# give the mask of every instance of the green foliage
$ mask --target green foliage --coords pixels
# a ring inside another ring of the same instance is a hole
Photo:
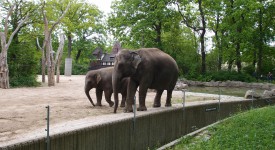
[[[85,65],[81,64],[73,63],[73,67],[72,74],[75,75],[84,75],[88,72],[89,68],[89,64]]]
[[[230,71],[232,72],[226,71],[221,71],[217,72],[211,72],[204,74],[206,75],[194,74],[189,74],[185,76],[187,79],[191,80],[195,80],[207,82],[214,80],[212,81],[226,81],[230,80],[231,81],[235,81],[250,82],[255,81],[255,77],[254,79],[251,75],[244,73],[239,73],[235,71]]]
[[[250,75],[254,75],[255,69],[256,68],[252,65],[249,65],[243,68],[244,73],[246,73]]]
[[[203,0],[202,3],[204,14],[207,21],[207,33],[210,29],[216,33],[212,38],[214,45],[207,51],[206,60],[206,68],[208,73],[201,75],[201,56],[199,52],[199,39],[200,31],[196,31],[187,27],[183,22],[183,18],[191,25],[197,27],[201,26],[201,18],[197,5],[199,1],[179,0],[181,1],[169,0],[163,0],[159,1],[149,0],[117,0],[112,3],[112,10],[107,19],[99,9],[85,0],[45,0],[45,7],[50,28],[70,2],[71,6],[67,13],[52,35],[53,49],[56,50],[58,45],[58,32],[65,32],[66,36],[70,35],[72,38],[72,47],[71,56],[73,59],[73,74],[83,74],[88,67],[92,51],[98,46],[106,50],[110,50],[113,43],[108,40],[107,33],[112,34],[115,40],[119,40],[124,48],[134,49],[144,47],[156,47],[161,49],[173,57],[177,62],[181,74],[191,79],[204,81],[217,80],[225,80],[252,81],[247,74],[252,74],[253,67],[259,67],[250,65],[240,69],[245,73],[239,73],[231,72],[220,74],[218,66],[219,60],[224,64],[236,64],[236,60],[246,64],[254,64],[261,65],[258,75],[265,75],[270,71],[275,75],[275,49],[269,45],[274,42],[275,22],[274,18],[275,6],[274,1],[254,0],[240,0],[236,1],[220,0]],[[30,49],[35,50],[35,43],[33,40],[37,37],[43,37],[44,27],[41,11],[42,1],[11,1],[18,4],[18,10],[14,10],[14,14],[10,19],[9,29],[14,30],[16,26],[24,14],[30,13],[29,19],[15,36],[14,40],[16,43],[27,42]],[[21,46],[18,46],[13,52],[9,52],[9,59],[12,82],[21,77],[13,71],[23,67],[18,67],[20,63],[13,60],[16,53],[16,59],[22,58],[27,56],[21,56],[29,53],[29,48],[24,48],[25,52],[21,50]],[[8,1],[1,1],[0,4],[4,19],[8,6]],[[67,39],[64,49],[63,62],[61,68],[61,72],[63,72],[65,56],[68,56]],[[40,63],[35,53],[34,55],[27,64]],[[180,4],[183,17],[179,14],[176,2]],[[1,32],[3,28],[3,20],[2,21],[0,28]],[[208,47],[209,43],[205,41],[205,46]],[[42,38],[40,38],[40,45],[42,45]],[[35,66],[31,69],[37,69]],[[237,44],[239,48],[237,52]]]
[[[10,81],[10,86],[12,87],[25,86],[36,86],[39,84],[36,80],[36,76],[39,65],[39,60],[40,54],[31,43],[23,43],[23,42],[18,44],[12,43],[8,51],[8,58]]]
[[[209,129],[203,134],[199,136],[195,137],[188,137],[180,142],[180,144],[173,148],[174,150],[183,149],[187,149],[191,150],[195,149],[211,149],[215,150],[224,149],[275,149],[274,140],[275,136],[274,132],[274,128],[275,116],[274,117],[275,110],[275,106],[271,106],[265,108],[255,109],[247,112],[241,113]]]
[[[115,1],[112,4],[113,13],[111,13],[108,19],[108,23],[109,29],[114,36],[120,41],[121,41],[123,46],[126,45],[133,48],[148,47],[156,47],[162,49],[162,44],[161,35],[163,31],[165,31],[166,27],[171,27],[171,22],[175,21],[177,22],[176,27],[179,23],[178,15],[180,15],[176,13],[175,14],[173,10],[168,8],[169,2],[168,0],[156,1],[150,0],[142,1],[136,0],[132,1],[128,0],[123,0],[119,1]]]

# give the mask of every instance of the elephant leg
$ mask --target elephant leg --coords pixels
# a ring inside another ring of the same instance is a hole
[[[126,94],[122,94],[122,100],[120,106],[121,107],[125,107],[126,96],[128,96]]]
[[[134,101],[134,97],[138,86],[137,83],[131,80],[130,80],[127,88],[127,92],[126,105],[124,112],[133,112],[133,110],[132,106]]]
[[[172,91],[174,90],[167,90],[167,95],[166,102],[165,106],[168,107],[172,106],[171,101],[172,95]]]
[[[154,101],[153,107],[160,107],[161,105],[161,97],[164,90],[157,90],[157,91]]]
[[[147,109],[145,103],[146,96],[148,88],[144,86],[140,86],[139,91],[139,107],[136,109],[139,111],[146,111]]]
[[[108,102],[110,107],[112,107],[114,104],[115,103],[111,101],[111,98],[112,92],[107,90],[105,91],[104,92],[106,101]]]
[[[102,98],[103,90],[96,88],[96,91],[97,103],[94,105],[98,106],[102,106],[101,102]]]

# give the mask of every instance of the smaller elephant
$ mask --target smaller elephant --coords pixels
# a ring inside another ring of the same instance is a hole
[[[104,68],[96,70],[92,70],[90,71],[86,74],[85,83],[85,91],[86,95],[93,106],[102,106],[102,103],[101,105],[103,90],[104,92],[105,98],[111,108],[114,104],[115,103],[111,101],[111,96],[113,92],[112,81],[112,75],[114,68],[112,67],[107,67],[109,68]],[[127,88],[129,80],[129,78],[124,78],[121,83],[119,87],[119,93],[123,94],[122,95],[122,101],[120,106],[124,108],[127,94]],[[91,97],[90,96],[89,92],[92,88],[96,88],[96,94],[97,102],[98,103],[94,104]]]

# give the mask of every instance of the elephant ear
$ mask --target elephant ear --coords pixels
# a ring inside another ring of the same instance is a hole
[[[132,63],[135,69],[137,69],[138,66],[141,61],[141,58],[139,54],[135,52],[131,52],[132,59]]]
[[[98,84],[101,80],[101,76],[98,74],[96,74],[96,83]]]

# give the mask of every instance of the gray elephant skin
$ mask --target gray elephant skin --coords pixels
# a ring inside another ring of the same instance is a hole
[[[123,78],[130,77],[130,80],[128,85],[125,112],[132,112],[133,110],[132,106],[134,101],[134,97],[138,87],[139,87],[139,107],[136,109],[139,111],[143,111],[147,110],[145,103],[146,96],[148,88],[151,89],[155,89],[157,92],[154,101],[153,107],[160,107],[161,105],[160,99],[162,94],[164,90],[167,90],[167,95],[165,107],[171,106],[171,102],[172,92],[176,84],[178,77],[178,67],[176,61],[172,57],[160,50],[156,48],[143,48],[134,51],[126,50],[127,49],[122,50],[116,55],[113,75],[112,78],[114,94],[115,105],[114,109],[114,113],[116,113],[118,105],[118,98],[119,86]]]
[[[93,106],[102,106],[101,102],[102,98],[103,90],[104,92],[105,98],[111,108],[113,106],[114,102],[111,101],[111,97],[113,92],[112,83],[112,75],[114,68],[115,67],[107,67],[109,68],[104,68],[96,70],[92,70],[88,72],[87,72],[85,80],[85,86],[84,88],[86,95]],[[120,84],[118,88],[118,92],[122,94],[122,101],[120,106],[123,107],[125,106],[125,102],[127,94],[127,87],[129,80],[129,78],[124,78]],[[97,103],[95,104],[93,103],[92,98],[91,98],[89,93],[92,88],[96,88],[96,93]]]

